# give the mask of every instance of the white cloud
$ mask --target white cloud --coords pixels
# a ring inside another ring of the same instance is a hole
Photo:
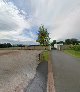
[[[30,40],[30,39],[25,37],[25,38],[22,36],[20,35],[24,32],[23,31],[25,28],[28,29],[30,28],[30,25],[29,20],[26,20],[24,15],[21,14],[20,11],[13,3],[4,1],[5,0],[1,0],[0,3],[0,39],[6,39],[19,40],[17,39],[24,40]],[[22,10],[21,11],[22,13]]]
[[[58,25],[56,29],[53,30],[55,31],[52,31],[51,37],[54,39],[59,39],[57,40],[61,39],[72,38],[76,38],[80,39],[80,35],[79,37],[80,33],[80,29],[79,31],[80,27],[80,7],[77,7],[76,9],[69,14],[68,14],[65,16],[61,18],[60,16],[60,19],[56,20],[56,24]]]
[[[48,28],[48,32],[50,33],[51,40],[55,39],[59,40],[60,39],[65,39],[69,37],[70,38],[79,38],[80,40],[80,30],[79,32],[80,26],[80,1],[78,0],[47,0],[23,0],[18,1],[14,0],[13,1],[17,2],[17,4],[16,5],[21,9],[20,6],[25,10],[26,11],[25,9],[27,9],[27,11],[29,11],[30,15],[28,14],[29,16],[27,20],[25,19],[25,15],[28,15],[22,10],[20,10],[12,3],[10,2],[6,2],[10,0],[5,0],[5,2],[4,3],[3,0],[0,0],[0,39],[8,39],[19,40],[26,41],[24,40],[34,41],[33,36],[35,39],[34,31],[33,33],[29,31],[28,34],[32,35],[30,37],[26,36],[28,37],[23,36],[24,32],[23,30],[26,29],[31,29],[33,25],[34,26],[41,26],[39,25],[43,24]],[[25,8],[24,6],[22,7],[23,3],[25,3]],[[18,2],[20,2],[20,4],[18,4]],[[23,14],[23,15],[21,14],[22,12]],[[28,10],[29,8],[30,10]]]
[[[79,32],[80,26],[79,27],[80,21],[80,1],[78,0],[74,1],[76,0],[34,0],[34,3],[33,0],[31,0],[32,10],[33,14],[33,18],[32,21],[34,25],[35,23],[39,26],[40,24],[44,24],[48,29],[48,30],[50,33],[51,38],[52,40],[55,39],[59,40],[60,39],[65,39],[69,37],[70,38],[79,38],[80,40],[80,30]]]

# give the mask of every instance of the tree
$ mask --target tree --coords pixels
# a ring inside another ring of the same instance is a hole
[[[0,44],[0,48],[8,48],[13,46],[9,43],[2,43],[4,44]]]
[[[70,44],[77,45],[79,44],[78,39],[74,38],[70,39],[66,39],[65,41],[65,44],[70,45]]]
[[[78,45],[78,39],[74,38],[71,39],[71,44],[76,45]]]
[[[52,40],[54,41],[50,44],[54,47],[54,44],[56,44],[56,40]]]
[[[60,41],[58,42],[56,43],[58,44],[64,44],[64,41]]]
[[[8,44],[7,42],[6,47],[12,47],[12,46],[9,42]]]
[[[40,45],[47,46],[49,45],[49,39],[50,41],[49,34],[46,28],[45,29],[43,25],[42,24],[39,28],[38,35],[38,39],[36,41],[40,43]]]
[[[66,39],[65,42],[65,44],[70,45],[71,43],[71,39]]]

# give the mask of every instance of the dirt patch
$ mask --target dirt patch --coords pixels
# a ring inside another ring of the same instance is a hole
[[[0,52],[0,56],[12,54],[19,53],[18,51],[14,51],[10,50],[12,51],[2,51]]]
[[[37,58],[38,54],[42,51],[33,50],[35,51],[31,50],[26,50],[12,51],[8,51],[4,50],[6,51],[0,51],[0,56],[1,54],[0,59],[0,92],[23,92],[23,90],[28,84],[31,79],[33,79],[36,73],[36,68],[39,62],[38,62],[36,58]]]

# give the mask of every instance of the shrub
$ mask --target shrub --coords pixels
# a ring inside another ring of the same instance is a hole
[[[76,46],[72,46],[71,49],[76,51],[80,51],[80,45],[74,45]]]

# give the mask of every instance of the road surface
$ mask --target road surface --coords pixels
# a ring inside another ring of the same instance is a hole
[[[47,92],[47,78],[48,68],[47,70],[48,66],[47,62],[41,62],[37,68],[35,78],[32,80],[27,88],[27,90],[26,88],[24,92]]]
[[[66,54],[63,52],[55,50],[53,50],[52,53],[52,58],[53,70],[54,76],[55,86],[56,92],[80,92],[80,59],[79,58],[75,58],[71,56]]]

